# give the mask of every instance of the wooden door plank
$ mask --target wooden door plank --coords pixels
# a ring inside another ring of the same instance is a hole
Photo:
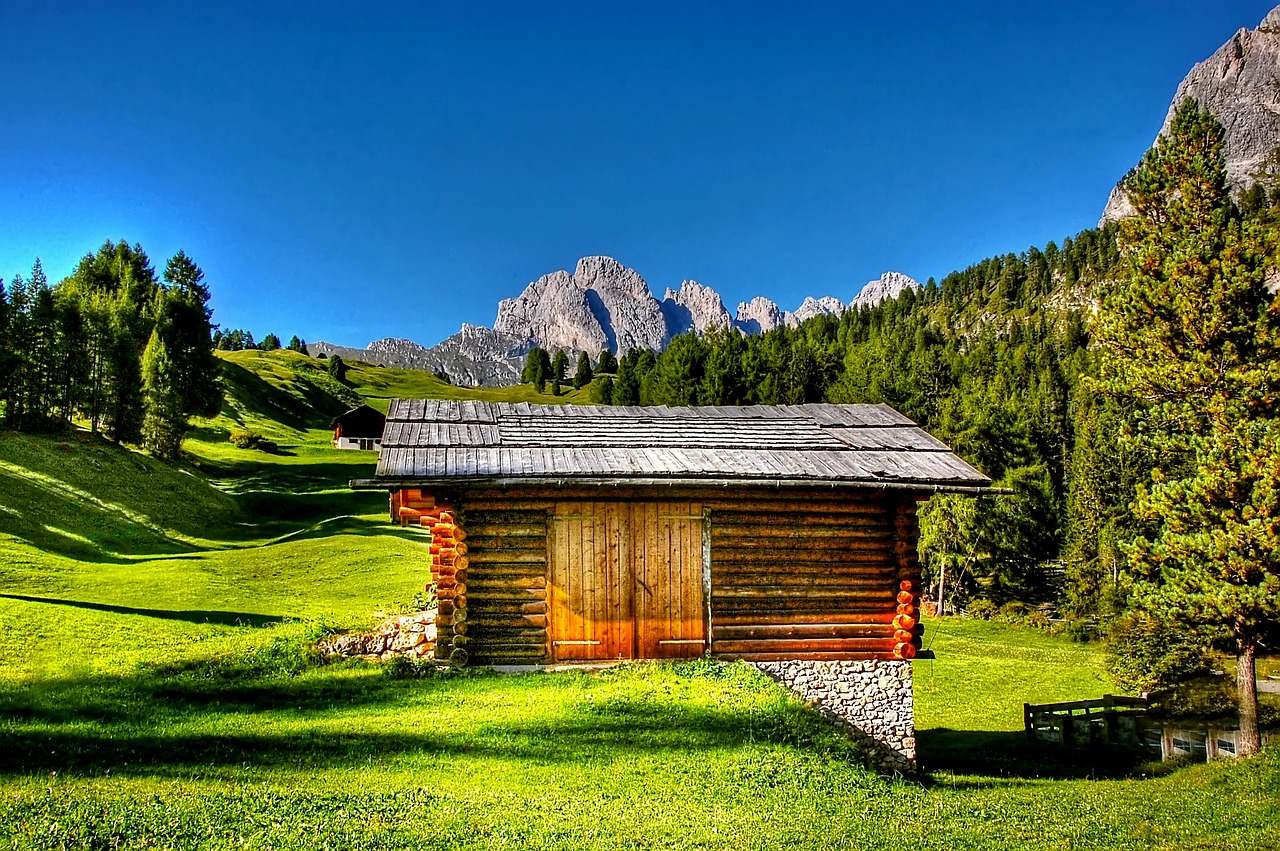
[[[616,558],[619,569],[617,587],[619,610],[618,624],[620,649],[625,658],[636,658],[638,654],[635,629],[636,609],[634,597],[636,569],[634,559],[632,508],[629,504],[615,503],[616,541]]]

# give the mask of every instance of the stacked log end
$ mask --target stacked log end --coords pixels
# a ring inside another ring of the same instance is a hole
[[[895,526],[896,596],[897,607],[892,623],[894,630],[893,656],[898,659],[909,660],[915,657],[920,647],[923,631],[919,614],[920,592],[920,572],[917,555],[918,528],[915,501],[902,501],[898,506],[894,522]]]
[[[435,658],[460,667],[467,664],[467,591],[466,580],[468,564],[466,534],[461,524],[460,512],[450,503],[422,493],[416,489],[404,489],[392,494],[392,509],[401,525],[417,524],[430,532],[431,577],[437,600]]]

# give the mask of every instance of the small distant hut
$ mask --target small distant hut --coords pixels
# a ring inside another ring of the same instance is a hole
[[[914,760],[909,664],[921,645],[916,507],[938,491],[984,492],[992,482],[904,416],[885,405],[828,405],[736,407],[590,407],[393,399],[374,477],[351,482],[354,488],[388,490],[391,520],[433,531],[431,572],[439,600],[436,657],[460,664],[535,664],[708,656],[751,661],[887,748],[892,768]],[[850,691],[849,679],[866,681]]]
[[[371,450],[380,448],[387,418],[380,412],[366,403],[345,412],[332,420],[330,426],[334,430],[333,444],[335,448],[342,449]]]

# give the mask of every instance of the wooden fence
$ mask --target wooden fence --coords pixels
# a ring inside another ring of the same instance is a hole
[[[1105,695],[1100,699],[1036,705],[1024,704],[1024,725],[1029,741],[1052,743],[1070,747],[1109,744],[1136,743],[1140,741],[1140,720],[1147,712],[1148,704],[1146,699],[1112,695]]]

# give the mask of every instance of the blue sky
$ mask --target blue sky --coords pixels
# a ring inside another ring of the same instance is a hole
[[[3,0],[0,27],[8,45],[0,97],[0,277],[26,272],[38,255],[53,281],[108,238],[141,242],[158,268],[181,247],[204,268],[222,325],[357,345],[390,335],[432,344],[469,323],[492,324],[497,301],[586,254],[607,254],[638,270],[658,296],[687,277],[717,288],[729,305],[763,294],[792,309],[807,295],[851,298],[866,281],[891,268],[925,281],[989,256],[1058,240],[1095,224],[1111,187],[1152,142],[1181,77],[1240,28],[1256,26],[1272,3],[1225,0],[937,3],[377,3],[183,3],[123,4]]]

